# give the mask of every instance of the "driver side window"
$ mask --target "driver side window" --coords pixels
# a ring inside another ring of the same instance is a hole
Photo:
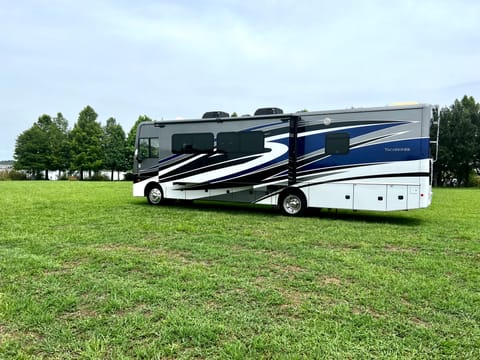
[[[159,139],[157,138],[140,138],[139,141],[139,154],[141,158],[158,158],[159,154]]]

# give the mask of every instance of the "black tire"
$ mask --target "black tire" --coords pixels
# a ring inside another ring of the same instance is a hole
[[[282,213],[287,216],[303,216],[307,208],[307,201],[304,194],[300,190],[296,189],[289,189],[280,194],[279,201],[278,205]]]
[[[160,187],[161,186],[154,184],[156,185],[149,186],[146,191],[146,196],[149,204],[154,205],[159,205],[164,201],[163,192]]]

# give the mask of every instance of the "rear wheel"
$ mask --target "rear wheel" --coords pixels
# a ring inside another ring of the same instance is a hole
[[[281,194],[279,201],[279,205],[280,209],[284,215],[291,216],[300,216],[304,214],[306,210],[307,206],[307,202],[305,197],[303,193],[299,190],[288,190]]]
[[[158,205],[164,200],[163,197],[163,193],[159,185],[154,185],[149,187],[146,193],[147,199],[150,205]]]

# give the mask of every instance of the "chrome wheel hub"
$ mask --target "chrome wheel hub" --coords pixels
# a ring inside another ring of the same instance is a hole
[[[289,195],[287,196],[286,196],[283,202],[283,206],[285,211],[289,214],[293,215],[297,213],[301,210],[302,205],[300,200],[297,196],[293,195]]]
[[[162,195],[161,190],[157,188],[153,188],[150,192],[149,194],[149,198],[151,202],[155,204],[159,204],[160,203],[162,199]]]

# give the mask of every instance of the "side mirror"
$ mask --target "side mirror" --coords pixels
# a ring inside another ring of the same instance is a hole
[[[134,156],[137,160],[138,162],[142,162],[143,158],[139,152],[138,149],[135,149]]]

